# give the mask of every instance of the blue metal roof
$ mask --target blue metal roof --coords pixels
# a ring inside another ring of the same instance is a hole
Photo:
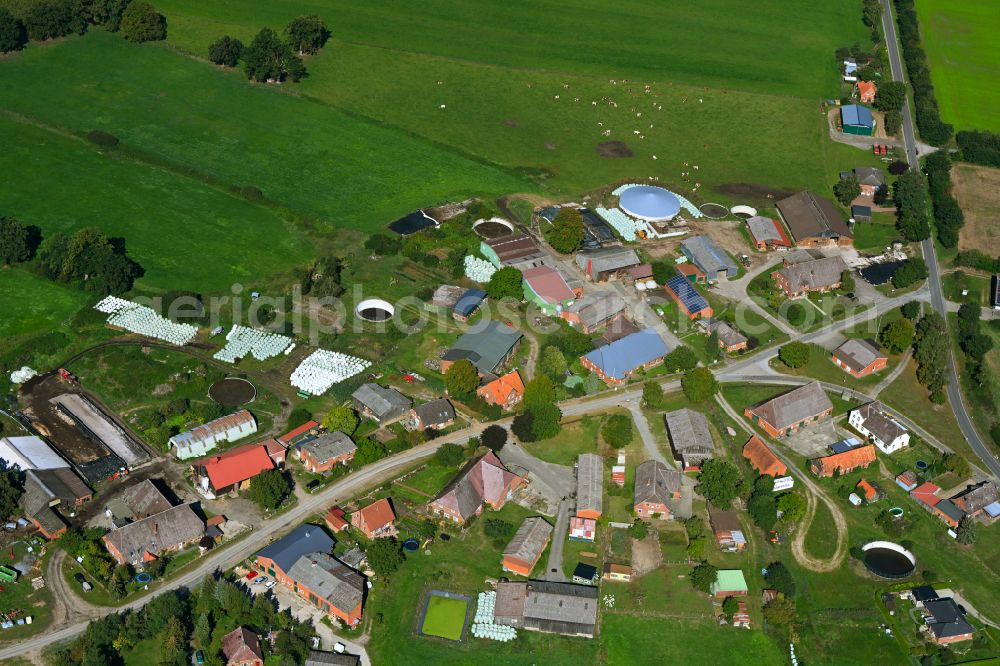
[[[852,125],[870,127],[874,127],[874,121],[872,113],[869,108],[859,105],[846,105],[841,108],[841,117],[844,125]]]
[[[281,539],[270,544],[259,552],[258,555],[272,559],[286,574],[300,557],[306,554],[314,552],[329,553],[335,544],[334,539],[328,535],[324,529],[319,526],[306,523],[301,525]]]
[[[666,355],[669,351],[661,337],[653,329],[647,329],[632,334],[588,353],[585,357],[607,376],[619,380],[624,379],[628,373],[648,363]]]
[[[678,274],[668,280],[666,285],[681,301],[689,313],[696,313],[706,309],[709,307],[707,300],[695,289],[684,275]]]
[[[469,316],[478,308],[486,296],[486,291],[476,288],[471,288],[464,293],[455,304],[454,311],[461,316]]]
[[[680,203],[676,195],[665,189],[655,186],[643,185],[629,188],[620,195],[619,204],[622,210],[633,216],[648,220],[663,220],[673,218],[680,210]]]

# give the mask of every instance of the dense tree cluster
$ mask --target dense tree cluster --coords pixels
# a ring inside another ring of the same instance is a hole
[[[15,219],[0,217],[0,265],[7,265],[25,262],[32,259],[40,242],[41,234],[38,228],[25,225]]]
[[[951,180],[950,175],[951,161],[946,150],[941,150],[928,156],[924,164],[924,169],[927,175],[930,196],[938,239],[943,246],[951,248],[958,244],[959,233],[964,223],[964,214],[957,200],[951,195]]]
[[[754,482],[747,504],[747,512],[757,526],[766,532],[771,530],[777,522],[777,502],[773,491],[774,481],[773,477],[761,474]]]
[[[286,26],[285,32],[289,45],[301,55],[317,53],[326,43],[331,34],[320,17],[316,15],[308,15],[295,18]]]
[[[101,230],[94,228],[84,228],[72,235],[56,234],[43,240],[39,249],[39,268],[43,274],[56,281],[81,285],[85,290],[102,294],[119,294],[130,290],[135,279],[143,274],[142,268],[127,255],[124,239],[107,237]]]
[[[551,224],[543,225],[542,230],[546,241],[558,252],[565,254],[575,251],[584,240],[584,225],[580,210],[570,207],[564,207],[559,210]]]
[[[786,344],[779,348],[778,356],[781,362],[789,368],[800,368],[809,362],[811,349],[808,344],[798,341],[794,341]]]
[[[923,175],[915,171],[908,171],[900,176],[893,185],[897,219],[896,226],[905,239],[913,242],[922,241],[930,237],[930,227],[927,215],[927,192],[926,183]]]
[[[555,386],[550,378],[544,374],[536,377],[526,384],[522,405],[523,411],[514,418],[511,427],[511,431],[521,442],[532,442],[548,439],[560,433],[562,413],[556,403],[556,397]]]
[[[134,1],[128,5],[121,17],[120,29],[124,37],[129,41],[137,43],[162,40],[166,38],[166,19],[163,15],[158,13],[152,5],[146,2]]]
[[[286,41],[281,39],[274,31],[268,28],[263,28],[243,51],[242,57],[247,78],[257,82],[282,82],[288,80],[298,83],[306,74],[306,68],[301,58],[295,54],[293,47]]]
[[[944,402],[944,388],[947,381],[949,345],[948,331],[943,317],[937,313],[931,312],[922,317],[917,323],[914,347],[914,358],[917,364],[917,380],[930,391],[932,401],[940,403]]]
[[[951,138],[954,127],[942,121],[935,96],[925,52],[922,46],[917,14],[914,0],[895,0],[897,18],[904,59],[914,98],[917,126],[921,136],[927,143],[937,146],[945,145]]]
[[[981,309],[977,303],[963,303],[958,310],[957,338],[965,359],[963,366],[963,372],[968,392],[976,407],[989,414],[996,414],[997,407],[992,398],[992,385],[996,381],[985,362],[985,357],[993,348],[993,337],[982,330]]]
[[[893,286],[897,288],[905,288],[919,281],[927,278],[929,274],[929,270],[925,261],[922,257],[911,257],[902,261],[893,274],[892,279]]]
[[[907,349],[912,345],[915,333],[915,327],[911,320],[904,317],[891,321],[884,325],[879,333],[879,340],[883,346],[893,353],[900,353]]]
[[[906,87],[904,83],[899,81],[885,81],[880,83],[877,90],[874,104],[875,108],[884,112],[900,112],[905,104],[906,98]]]
[[[994,258],[978,250],[965,250],[958,252],[954,260],[954,265],[973,268],[992,273],[1000,272],[1000,257]]]
[[[19,18],[13,15],[9,10],[4,7],[0,6],[0,53],[4,53],[21,49],[27,43],[28,35],[23,21]]]
[[[491,277],[485,288],[488,297],[494,301],[499,301],[505,299],[511,299],[520,302],[523,298],[523,273],[514,266],[506,266],[496,271]]]
[[[735,465],[725,460],[712,458],[705,461],[698,476],[698,484],[696,491],[715,507],[724,509],[728,509],[734,499],[741,495],[744,487],[744,481],[739,469]]]
[[[42,41],[58,38],[73,34],[83,35],[92,25],[100,26],[110,32],[122,31],[127,40],[138,42],[166,38],[166,19],[147,3],[128,0],[39,0],[25,4],[23,12],[20,16],[15,16],[5,9],[0,9],[0,53],[24,47],[27,40]]]
[[[956,142],[960,149],[961,159],[968,162],[995,167],[1000,167],[1000,134],[993,132],[981,130],[961,131],[956,134]]]

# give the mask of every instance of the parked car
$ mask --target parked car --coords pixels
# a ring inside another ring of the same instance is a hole
[[[203,665],[205,663],[205,659],[204,654],[202,650],[198,650],[195,654],[195,663],[199,666]]]
[[[269,590],[275,586],[276,585],[276,581],[270,580],[265,586],[265,588]]]
[[[254,584],[266,584],[270,579],[266,576],[259,576],[254,579]]]
[[[258,576],[258,572],[253,570],[252,570],[247,573],[245,577],[248,581],[252,580]]]
[[[346,652],[346,645],[342,642],[337,642],[334,646],[334,653],[342,654]]]

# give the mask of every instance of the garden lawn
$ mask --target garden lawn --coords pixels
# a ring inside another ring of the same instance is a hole
[[[800,368],[791,368],[785,365],[776,357],[770,360],[770,365],[778,372],[789,375],[812,378],[828,383],[858,389],[863,391],[876,385],[892,371],[899,359],[900,355],[889,355],[889,360],[885,369],[866,377],[856,378],[839,368],[831,359],[831,353],[824,348],[813,343],[809,343],[810,353],[808,362]]]
[[[854,247],[860,251],[869,251],[880,252],[894,241],[899,239],[900,235],[893,223],[887,222],[871,221],[873,222],[858,222],[854,227]]]
[[[427,609],[422,626],[422,633],[455,641],[461,640],[468,604],[468,602],[460,599],[448,598],[438,595],[433,595],[429,597]]]
[[[642,617],[617,613],[605,613],[600,640],[607,653],[606,663],[611,666],[630,666],[670,664],[718,664],[733,663],[737,654],[739,663],[745,666],[766,666],[786,664],[788,659],[784,649],[759,630],[749,631],[718,626],[711,620],[693,621],[656,617]]]
[[[133,45],[118,36],[96,30],[80,39],[69,39],[46,48],[30,48],[1,66],[6,85],[0,92],[0,108],[80,133],[98,129],[112,133],[130,148],[182,170],[232,186],[258,186],[268,200],[336,226],[368,230],[379,228],[413,209],[477,195],[496,195],[528,187],[524,180],[413,137],[286,92],[284,88],[249,84],[240,72],[225,72],[157,45]],[[250,226],[224,236],[227,243],[238,234],[274,255],[287,234],[268,231],[246,233]],[[53,190],[52,181],[40,177],[38,187]],[[58,210],[74,210],[65,204]]]
[[[523,444],[524,448],[538,458],[545,461],[562,465],[573,466],[581,453],[597,453],[597,443],[598,431],[604,419],[599,415],[594,415],[590,418],[564,424],[559,434],[552,438],[543,441]]]
[[[96,301],[96,297],[69,286],[38,278],[25,269],[7,267],[0,270],[0,311],[4,313],[0,320],[0,335],[4,338],[55,329],[65,322],[78,310],[89,302]]]
[[[996,110],[1000,102],[1000,61],[996,56],[996,36],[1000,29],[1000,15],[995,4],[978,0],[916,0],[917,9],[924,46],[927,55],[936,98],[944,120],[955,125],[956,130],[973,129],[1000,131],[1000,117]]]
[[[960,270],[943,274],[942,279],[942,286],[946,299],[958,303],[971,303],[986,307],[991,305],[989,298],[990,297],[991,277],[972,274]],[[967,295],[962,295],[962,290],[968,290]]]

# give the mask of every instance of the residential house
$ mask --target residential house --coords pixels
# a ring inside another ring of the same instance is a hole
[[[528,630],[572,636],[592,637],[596,634],[597,616],[599,602],[598,590],[595,586],[543,581],[511,582],[501,582],[497,584],[494,620],[497,624]]]
[[[112,527],[120,527],[132,522],[166,511],[172,507],[170,500],[162,493],[153,481],[147,479],[124,490],[117,496],[110,499],[107,503],[106,511],[111,513]]]
[[[439,430],[449,427],[454,423],[456,415],[454,407],[448,399],[440,398],[411,408],[408,424],[411,429],[422,430],[429,428]]]
[[[642,263],[634,250],[623,247],[609,247],[600,249],[580,251],[575,256],[576,263],[589,280],[596,282],[604,282],[620,275],[625,275],[627,270]]]
[[[248,628],[241,626],[224,636],[222,640],[222,650],[227,666],[263,666],[264,657],[258,636]]]
[[[523,271],[532,268],[545,265],[554,265],[554,261],[548,253],[542,250],[532,238],[519,232],[495,238],[481,240],[480,253],[497,268],[511,266]]]
[[[877,90],[877,86],[874,81],[866,81],[860,80],[856,82],[856,87],[859,99],[862,104],[870,104],[874,103]]]
[[[709,511],[710,522],[712,527],[716,542],[720,550],[727,552],[740,552],[746,549],[747,541],[743,528],[736,513],[732,511],[720,510],[710,506]]]
[[[991,480],[981,482],[977,484],[968,486],[962,491],[952,497],[951,501],[966,514],[973,518],[983,517],[989,513],[985,511],[987,507],[997,502],[997,484]]]
[[[837,366],[854,377],[859,378],[867,376],[884,369],[887,365],[888,355],[882,352],[872,341],[862,339],[850,338],[832,352],[831,359]]]
[[[455,304],[452,310],[452,316],[456,321],[465,322],[477,312],[486,298],[486,292],[478,288],[470,288],[461,296]]]
[[[342,562],[325,552],[310,552],[299,557],[288,571],[288,576],[297,595],[332,618],[337,618],[350,627],[357,626],[361,620],[366,581],[362,575]]]
[[[502,567],[505,572],[511,572],[527,577],[537,563],[548,544],[552,533],[552,526],[542,518],[536,516],[526,518],[522,523],[505,549],[502,558]]]
[[[514,370],[485,384],[477,389],[476,394],[488,404],[499,406],[505,410],[511,410],[523,400],[524,390],[524,383],[518,371]]]
[[[746,222],[755,247],[759,251],[764,251],[781,247],[788,248],[793,245],[780,221],[769,217],[757,216],[751,216]]]
[[[653,329],[646,329],[599,348],[581,357],[581,365],[597,374],[608,386],[624,384],[637,371],[654,367],[660,364],[669,351],[659,334]]]
[[[711,318],[715,312],[708,302],[697,290],[687,278],[679,270],[678,274],[670,278],[664,286],[664,290],[669,297],[676,302],[680,310],[690,319]]]
[[[615,292],[601,292],[596,294],[588,295],[561,311],[560,316],[571,325],[579,328],[585,333],[590,334],[619,317],[626,309],[625,300]]]
[[[25,515],[38,529],[45,538],[54,539],[66,531],[67,525],[55,508],[73,510],[92,498],[92,492],[78,475],[67,467],[51,469],[30,469],[23,471],[23,491],[17,503]]]
[[[927,600],[924,605],[926,629],[934,642],[940,645],[946,645],[972,639],[976,630],[965,620],[965,614],[955,601],[950,598]]]
[[[310,420],[305,423],[282,435],[276,439],[287,448],[293,448],[303,441],[317,437],[321,434],[322,428],[318,422]]]
[[[575,568],[572,577],[572,582],[577,584],[588,585],[596,585],[599,576],[597,568],[593,565],[582,563],[578,563]]]
[[[748,345],[748,338],[728,323],[724,321],[716,319],[699,319],[697,322],[698,327],[709,336],[713,334],[717,335],[719,348],[728,353],[734,353],[738,351],[746,349]]]
[[[409,412],[413,401],[394,388],[389,387],[385,388],[375,383],[365,383],[352,394],[353,407],[361,416],[369,418],[382,425],[390,423],[404,417]]]
[[[717,571],[716,580],[710,587],[710,592],[715,598],[720,599],[732,596],[747,596],[748,588],[742,570],[723,570],[721,569]]]
[[[204,536],[205,530],[204,520],[193,510],[193,504],[181,504],[150,516],[113,529],[102,538],[108,551],[119,564],[130,564],[135,567],[157,558],[163,553],[182,549],[186,546],[197,542]]]
[[[480,375],[496,374],[500,367],[510,360],[523,336],[520,332],[501,322],[491,320],[478,323],[460,337],[441,359],[440,370],[444,374],[455,361],[464,359],[470,361],[476,368]]]
[[[387,498],[382,498],[351,514],[351,524],[365,535],[369,539],[395,536],[397,532],[394,524],[396,517],[391,504]]]
[[[446,517],[458,523],[462,523],[482,512],[484,504],[489,504],[492,509],[499,510],[513,496],[513,492],[525,482],[523,478],[509,471],[495,454],[491,451],[468,462],[428,505],[429,510],[434,514]]]
[[[915,489],[918,485],[918,480],[916,474],[913,472],[908,470],[901,473],[894,478],[897,485],[906,491],[909,492]]]
[[[256,554],[255,564],[260,573],[265,573],[278,582],[292,589],[293,583],[288,574],[294,564],[307,553],[330,553],[336,542],[320,526],[304,523],[295,528],[285,536],[271,543]]]
[[[879,401],[873,401],[853,409],[849,414],[848,424],[877,446],[880,451],[887,455],[891,454],[901,449],[909,444],[910,436],[907,430],[890,415],[886,412],[884,407]],[[915,476],[913,482],[915,487]]]
[[[612,582],[631,582],[631,578],[633,574],[633,570],[631,566],[611,563],[605,563],[603,570],[602,580]]]
[[[677,458],[682,460],[684,471],[696,471],[700,469],[704,461],[712,457],[714,452],[714,443],[709,428],[707,419],[703,413],[685,408],[664,413],[664,418],[672,446]]]
[[[813,474],[823,477],[832,477],[836,473],[843,475],[860,468],[866,468],[876,460],[875,447],[870,445],[850,449],[846,451],[814,459],[810,463],[810,468]]]
[[[299,444],[297,450],[297,455],[306,469],[312,473],[327,474],[338,464],[347,465],[353,458],[357,450],[357,446],[349,436],[339,431],[325,433],[316,438]]]
[[[268,453],[268,446],[262,443],[242,446],[214,456],[201,460],[191,465],[199,479],[199,488],[205,494],[214,497],[248,488],[252,478],[264,471],[276,468],[273,459]],[[270,440],[283,452],[284,448],[274,440]]]
[[[662,518],[669,518],[671,514],[671,501],[681,498],[681,474],[668,468],[664,463],[654,460],[648,460],[637,466],[636,470],[633,507],[636,515],[642,518],[658,516]]]
[[[577,296],[558,269],[546,266],[528,269],[523,272],[523,288],[524,300],[537,306],[542,313],[549,316],[557,314],[574,303]]]
[[[798,246],[805,247],[836,245],[848,246],[853,245],[853,236],[850,229],[833,202],[808,191],[803,191],[775,203],[782,220],[791,233],[793,239]]]
[[[577,541],[594,542],[596,531],[596,520],[591,518],[584,518],[577,516],[571,516],[569,519],[569,539],[573,541]]]
[[[861,187],[861,192],[862,196],[873,197],[878,189],[886,186],[886,179],[882,170],[872,167],[857,167],[853,169],[853,175]]]
[[[853,104],[841,106],[840,111],[840,116],[842,131],[846,134],[864,136],[872,136],[875,131],[876,122],[871,110],[867,107]]]
[[[904,599],[912,601],[918,609],[922,609],[927,601],[931,601],[940,598],[936,590],[931,585],[922,585],[900,592],[900,597]]]
[[[346,518],[346,512],[338,506],[334,506],[328,510],[324,517],[324,522],[331,531],[336,534],[348,528],[350,524]]]
[[[576,516],[581,518],[598,519],[602,514],[603,490],[603,460],[599,455],[592,453],[579,454],[576,469],[577,482],[576,499]]]
[[[169,446],[175,450],[175,454],[178,459],[183,460],[204,455],[216,447],[219,443],[232,442],[257,432],[257,423],[252,414],[246,410],[240,410],[232,414],[218,418],[188,431],[175,435],[168,440]]]
[[[841,287],[842,274],[847,269],[847,265],[839,255],[830,257],[788,265],[772,273],[771,277],[788,298],[796,298],[804,296],[811,292],[827,292]]]
[[[763,429],[772,437],[789,434],[811,423],[819,422],[831,416],[833,408],[829,398],[819,383],[814,381],[773,398],[756,406],[745,408],[744,416]]]
[[[787,467],[757,435],[753,435],[746,443],[743,448],[743,457],[747,459],[755,470],[761,475],[768,475],[776,478],[783,476],[787,473]]]
[[[735,278],[739,269],[731,257],[710,238],[706,236],[699,235],[688,238],[681,242],[679,250],[704,273],[708,281],[714,282],[723,277],[730,278]]]
[[[6,461],[8,468],[16,466],[22,471],[33,470],[44,470],[62,468],[68,468],[69,464],[48,443],[36,436],[0,437],[0,459]]]

